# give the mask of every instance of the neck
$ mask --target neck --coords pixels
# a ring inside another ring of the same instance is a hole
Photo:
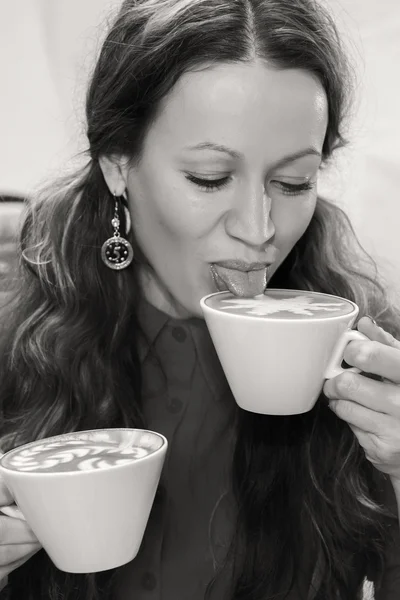
[[[142,292],[144,299],[150,304],[162,312],[175,319],[187,319],[196,316],[192,314],[178,302],[154,275],[147,270],[142,269],[139,273],[139,279]]]

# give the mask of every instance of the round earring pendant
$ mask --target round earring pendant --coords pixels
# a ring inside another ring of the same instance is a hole
[[[131,264],[134,254],[131,244],[125,239],[120,237],[115,236],[105,241],[101,250],[101,256],[104,263],[110,268],[116,270],[120,270],[125,268]]]

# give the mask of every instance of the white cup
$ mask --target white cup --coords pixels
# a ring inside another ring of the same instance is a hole
[[[76,432],[39,440],[14,449],[3,455],[0,460],[0,473],[22,514],[55,565],[63,571],[74,573],[89,573],[107,570],[130,562],[138,554],[159,481],[168,445],[165,437],[158,433],[137,429],[121,428]],[[118,450],[129,452],[130,447],[142,449],[149,453],[141,457],[131,458],[122,452],[120,462],[115,464],[98,463],[108,457],[95,452],[96,446],[99,450],[105,442],[118,444]],[[71,456],[81,456],[85,448],[90,448],[90,455],[81,457],[81,461],[89,459],[89,469],[61,470],[66,468]],[[49,443],[54,443],[54,447],[49,456],[44,457],[42,448]],[[68,447],[70,440],[81,445],[80,454]],[[36,470],[38,464],[45,466]]]
[[[351,329],[360,310],[355,303],[337,296],[300,290],[267,289],[264,294],[251,298],[237,298],[229,292],[221,292],[206,296],[200,300],[201,308],[222,366],[236,402],[242,408],[253,413],[276,415],[292,415],[307,412],[313,408],[322,390],[324,381],[343,372],[341,365],[345,348],[351,340],[364,340],[369,339],[361,333]],[[352,372],[361,372],[355,368],[351,368]]]

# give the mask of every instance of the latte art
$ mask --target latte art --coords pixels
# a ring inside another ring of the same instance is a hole
[[[207,305],[217,310],[237,314],[264,318],[269,317],[288,319],[315,318],[344,315],[353,311],[353,305],[345,300],[323,294],[314,293],[310,294],[305,291],[268,289],[264,294],[260,294],[252,298],[242,298],[236,297],[229,293],[215,295],[208,298]]]
[[[57,439],[55,438],[33,444],[15,451],[8,456],[6,466],[11,469],[24,472],[49,472],[90,471],[123,465],[146,456],[155,450],[148,444],[139,445],[131,440],[121,439],[113,439],[106,434],[100,432],[87,438],[79,439],[79,434],[75,437]]]
[[[220,303],[226,305],[219,308],[222,310],[228,310],[238,308],[242,308],[248,314],[253,314],[259,316],[264,316],[271,315],[282,312],[287,312],[298,315],[311,316],[315,313],[323,311],[330,312],[335,312],[340,311],[345,304],[344,303],[338,304],[337,302],[327,303],[313,302],[312,298],[305,296],[298,295],[297,297],[291,298],[275,299],[262,294],[252,299],[246,299],[236,298],[229,300],[225,300]]]

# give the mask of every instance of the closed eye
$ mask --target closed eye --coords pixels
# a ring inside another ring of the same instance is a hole
[[[215,191],[220,189],[224,187],[228,184],[232,177],[228,176],[222,178],[214,179],[207,179],[195,177],[194,175],[188,174],[185,176],[188,180],[195,184],[204,191],[209,192]]]
[[[226,176],[222,178],[214,179],[199,178],[191,174],[186,174],[186,178],[205,192],[211,192],[224,188],[231,180],[231,176]],[[299,195],[313,189],[316,184],[308,180],[299,184],[294,184],[276,180],[272,180],[271,183],[277,186],[281,190],[283,194],[291,196]]]
[[[272,180],[271,183],[277,186],[281,190],[283,194],[288,195],[293,195],[291,196],[299,195],[306,192],[311,190],[315,188],[316,182],[306,181],[300,184],[292,184],[287,182]]]

